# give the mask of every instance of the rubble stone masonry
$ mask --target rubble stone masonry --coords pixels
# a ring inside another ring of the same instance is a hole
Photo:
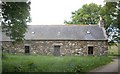
[[[93,47],[93,55],[102,55],[107,53],[108,48],[107,41],[105,40],[89,40],[91,41],[87,40],[27,40],[29,41],[25,41],[24,43],[14,45],[13,47],[13,44],[10,42],[2,42],[3,52],[4,53],[20,53],[24,54],[25,52],[25,46],[29,46],[30,48],[30,54],[34,54],[47,55],[53,55],[54,50],[54,46],[57,45],[61,46],[60,47],[60,53],[61,57],[63,55],[81,55],[85,56],[88,55],[88,47],[91,46]]]

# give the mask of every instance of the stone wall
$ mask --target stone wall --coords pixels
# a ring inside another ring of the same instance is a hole
[[[93,50],[93,55],[101,55],[106,53],[108,49],[107,45],[107,41],[100,41],[102,40],[96,41],[81,41],[75,40],[77,41],[73,40],[65,40],[59,41],[53,40],[55,41],[45,40],[47,41],[41,40],[35,40],[37,41],[30,40],[32,41],[25,41],[25,42],[21,44],[16,44],[14,47],[11,42],[2,42],[2,45],[4,49],[3,52],[6,53],[4,52],[11,53],[25,53],[25,47],[24,49],[25,45],[31,46],[30,47],[30,54],[34,54],[47,55],[53,55],[54,49],[54,45],[60,45],[60,54],[63,55],[88,55],[88,46],[93,46],[94,50],[93,48],[94,52]]]

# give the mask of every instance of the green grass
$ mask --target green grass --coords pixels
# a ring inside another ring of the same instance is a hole
[[[118,52],[118,47],[114,45],[113,46],[109,46],[108,53],[110,56],[120,56],[120,52]]]
[[[2,59],[0,57],[0,73],[2,73]]]
[[[88,56],[61,56],[57,57],[53,56],[47,56],[31,55],[7,55],[7,58],[4,58],[3,61],[3,72],[74,72],[78,71],[82,72],[86,72],[95,68],[106,64],[110,62],[111,60],[111,58],[106,56],[95,57],[91,56],[88,57]]]

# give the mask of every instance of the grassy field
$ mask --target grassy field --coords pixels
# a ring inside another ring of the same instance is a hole
[[[7,57],[2,60],[3,64],[2,62],[3,66],[3,72],[78,72],[78,71],[82,72],[86,72],[95,68],[106,64],[110,62],[111,62],[111,58],[106,56],[92,57],[94,56],[83,56],[85,57],[81,56],[61,56],[57,57],[53,56],[47,56],[31,55],[7,55]]]
[[[120,51],[118,50],[118,47],[114,45],[114,46],[109,46],[109,50],[108,50],[108,53],[109,55],[113,55],[113,56],[119,55],[120,56]],[[118,52],[119,51],[119,52]]]

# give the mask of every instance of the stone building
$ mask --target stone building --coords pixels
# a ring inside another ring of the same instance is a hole
[[[107,40],[107,38],[104,27],[99,25],[29,25],[28,28],[28,30],[25,35],[25,41],[23,43],[19,44],[16,44],[14,47],[10,39],[3,34],[2,37],[1,42],[2,40],[3,53],[27,53],[32,54],[49,55],[53,55],[57,56],[66,55],[102,55],[106,53],[108,49]]]

